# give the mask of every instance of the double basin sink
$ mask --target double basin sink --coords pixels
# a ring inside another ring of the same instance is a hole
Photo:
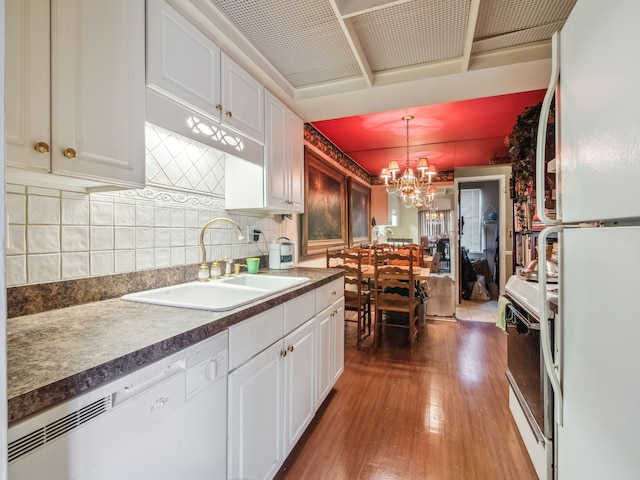
[[[132,301],[167,306],[214,311],[223,311],[230,310],[303,283],[310,280],[306,277],[299,277],[258,274],[243,274],[241,275],[205,282],[198,281],[123,295],[122,299]]]

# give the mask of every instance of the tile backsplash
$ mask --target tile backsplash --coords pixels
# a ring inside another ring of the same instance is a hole
[[[207,232],[205,240],[209,260],[222,257],[237,258],[266,254],[267,246],[263,241],[278,237],[281,225],[273,215],[241,214],[224,210],[224,153],[149,124],[146,133],[147,189],[86,194],[11,184],[7,184],[6,205],[8,221],[6,260],[7,287],[82,278],[196,263],[200,262],[199,234],[201,226],[214,217],[227,217],[237,222],[246,232],[246,226],[254,225],[264,233],[258,245],[237,240],[237,231],[227,223],[214,224]]]

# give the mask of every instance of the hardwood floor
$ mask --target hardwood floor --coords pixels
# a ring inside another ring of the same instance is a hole
[[[387,480],[536,480],[537,477],[508,408],[508,386],[506,376],[506,339],[503,332],[490,323],[427,321],[424,334],[410,354],[406,345],[406,333],[398,329],[387,329],[380,348],[371,352],[372,337],[364,337],[361,350],[356,349],[354,324],[348,322],[345,358],[345,371],[309,429],[279,473],[276,479]]]

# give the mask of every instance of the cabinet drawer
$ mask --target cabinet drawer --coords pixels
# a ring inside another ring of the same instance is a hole
[[[323,310],[340,297],[342,297],[344,293],[344,281],[342,277],[327,284],[323,285],[316,290],[316,311],[317,313]]]
[[[284,335],[286,335],[294,330],[315,315],[315,304],[316,300],[315,296],[315,292],[312,291],[287,302],[284,306]]]
[[[283,337],[283,326],[284,306],[282,305],[276,307],[240,323],[229,328],[229,369],[232,370],[238,367],[257,354]]]

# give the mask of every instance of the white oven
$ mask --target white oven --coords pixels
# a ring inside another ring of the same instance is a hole
[[[507,296],[511,302],[507,307],[506,315],[507,321],[507,376],[510,387],[510,395],[509,402],[511,411],[540,480],[553,480],[553,447],[554,433],[553,410],[553,391],[543,363],[540,329],[540,319],[535,303],[538,293],[538,284],[512,275],[505,288]],[[546,319],[553,333],[553,318]],[[556,285],[549,285],[552,293]]]

